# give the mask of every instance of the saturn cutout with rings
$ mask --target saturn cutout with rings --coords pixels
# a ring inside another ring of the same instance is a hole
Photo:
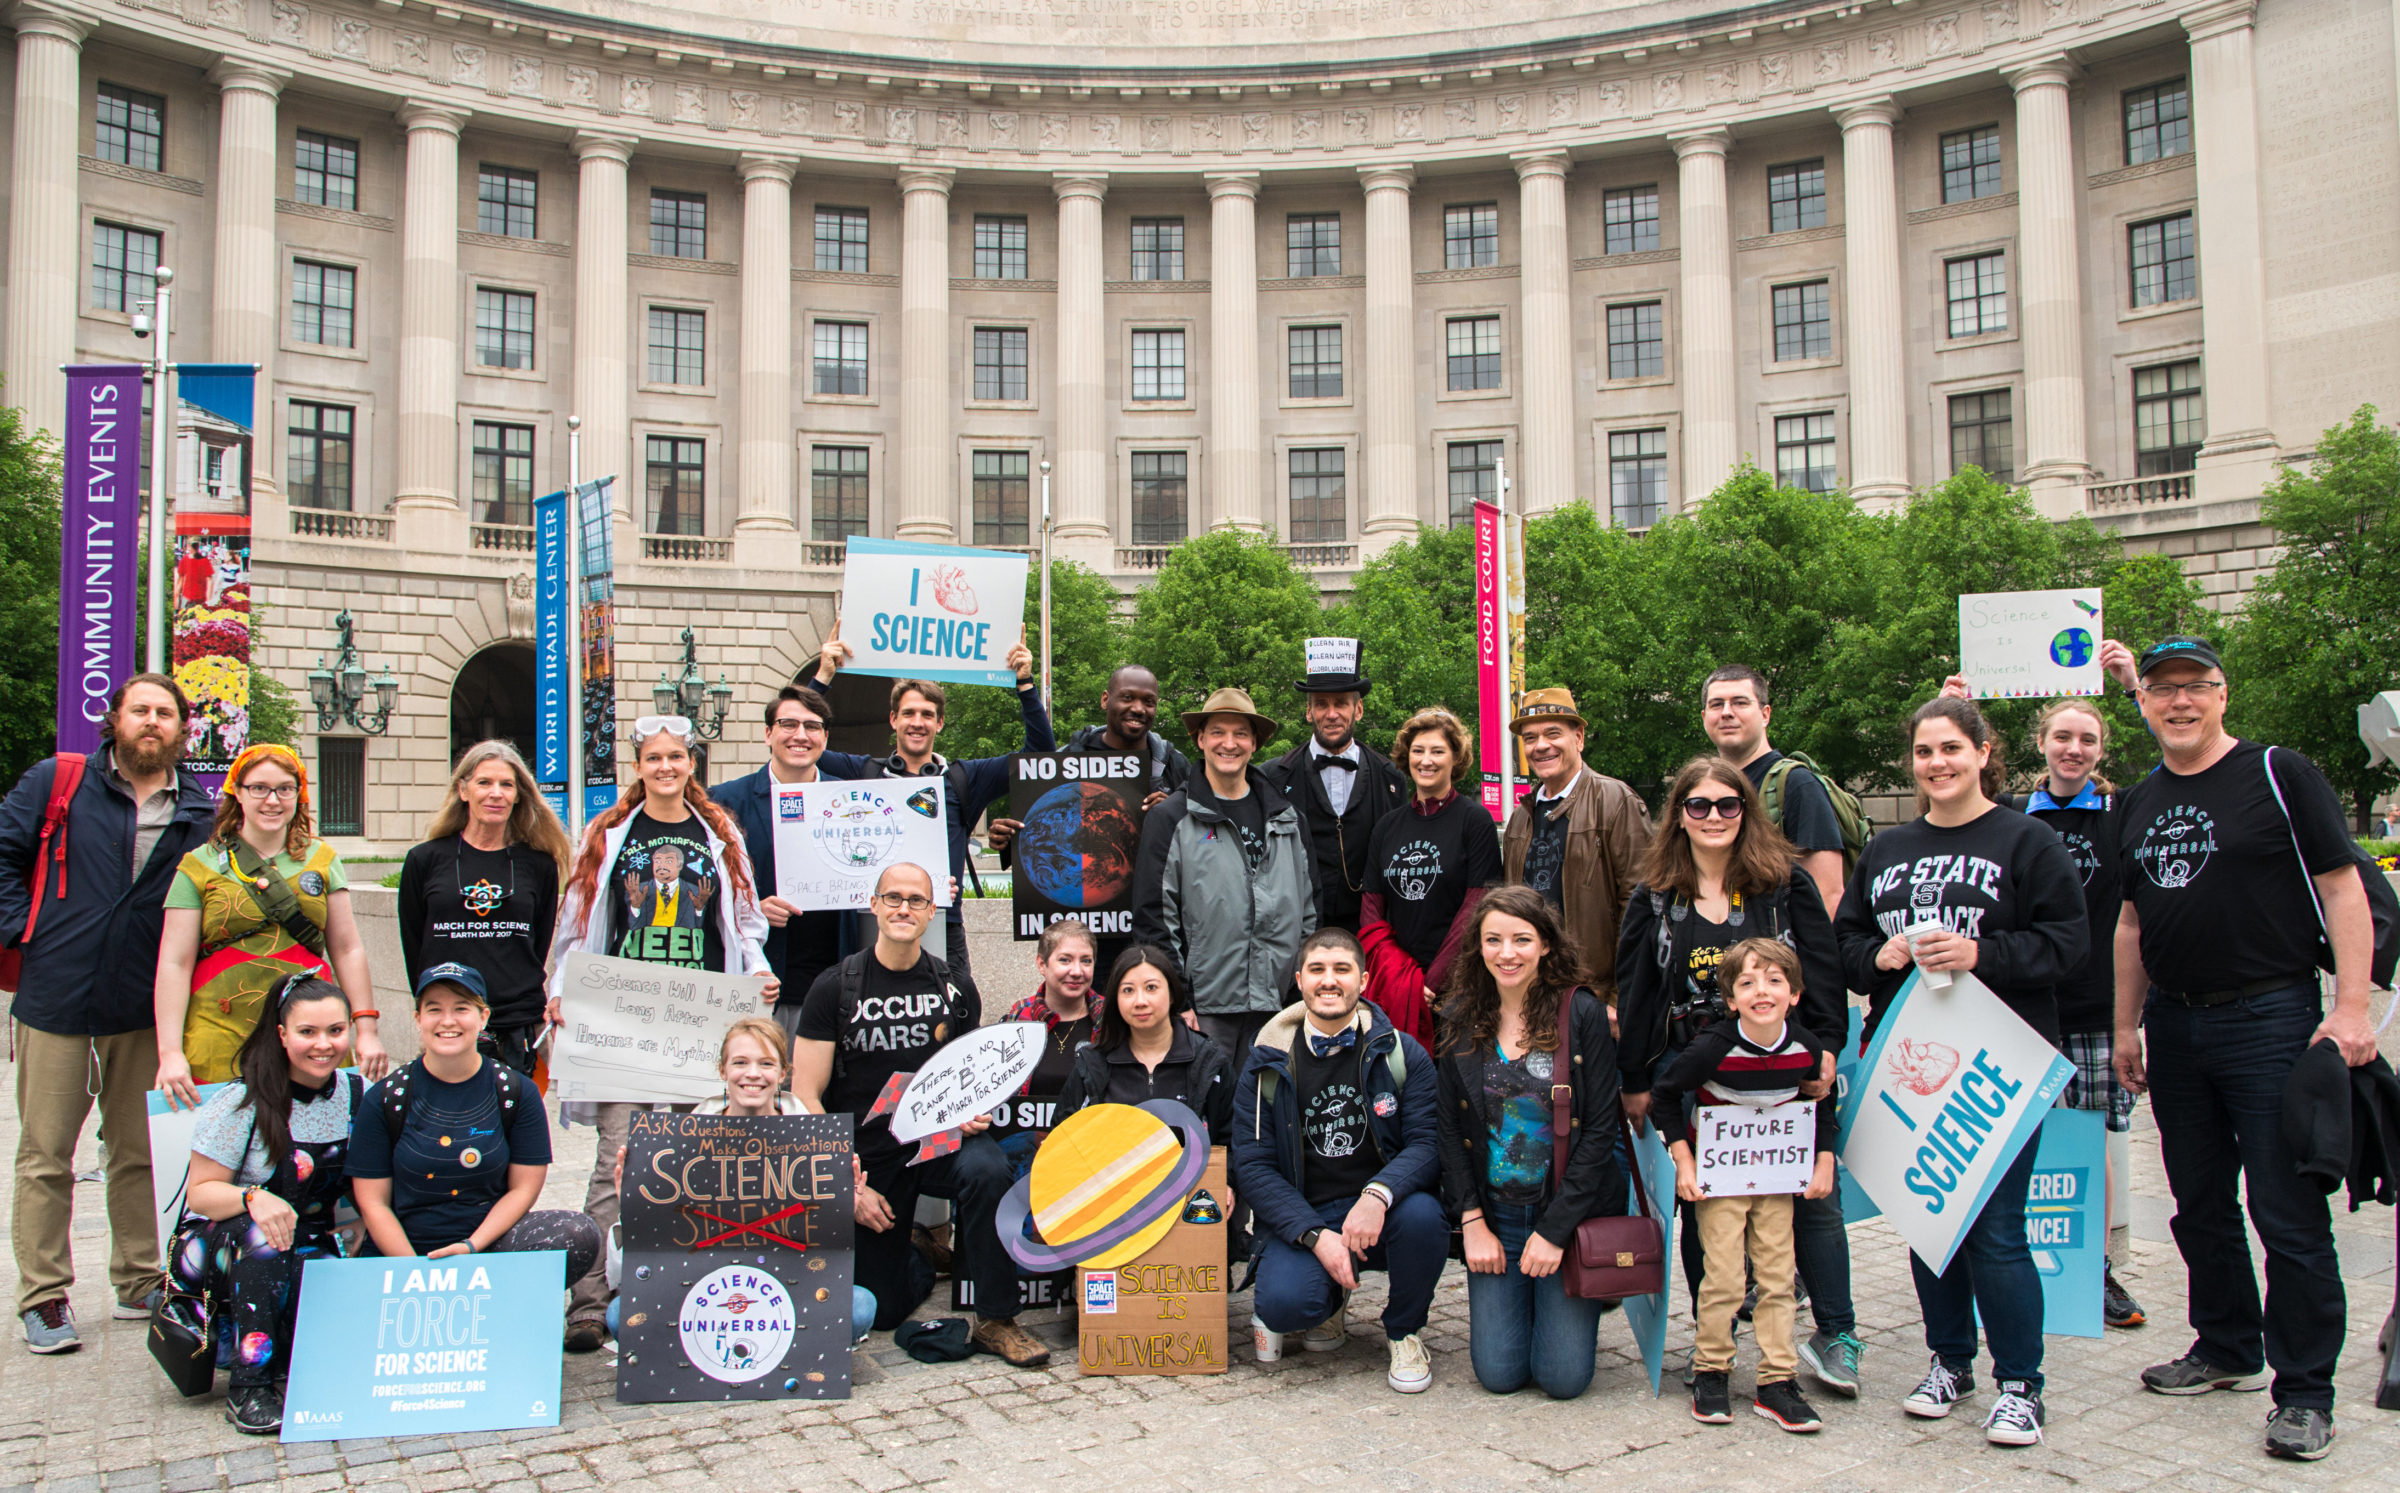
[[[1036,1152],[1030,1171],[1002,1200],[995,1220],[1001,1241],[1014,1260],[1027,1271],[1045,1273],[1073,1267],[1107,1270],[1135,1259],[1157,1244],[1174,1224],[1184,1199],[1201,1180],[1210,1155],[1206,1124],[1187,1106],[1174,1100],[1153,1100],[1138,1106],[1099,1104],[1076,1112],[1052,1130]]]

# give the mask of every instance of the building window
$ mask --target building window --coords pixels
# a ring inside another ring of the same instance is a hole
[[[1180,330],[1138,330],[1132,333],[1133,363],[1132,399],[1136,401],[1179,401],[1185,399],[1185,333]]]
[[[866,273],[868,264],[868,212],[863,209],[819,206],[815,211],[815,268],[820,271]]]
[[[1024,401],[1030,398],[1028,373],[1029,331],[1024,328],[977,327],[974,331],[974,397],[979,400]]]
[[[973,271],[976,278],[1022,280],[1028,278],[1028,236],[1027,219],[1021,216],[978,215],[973,222]]]
[[[1953,472],[1972,464],[2003,485],[2013,481],[2013,432],[2011,391],[2005,389],[1951,396],[1947,402]]]
[[[1446,207],[1444,213],[1444,266],[1451,269],[1493,266],[1498,261],[1497,204],[1473,204]]]
[[[2180,78],[2123,94],[2125,148],[2126,162],[2131,165],[2188,153],[2192,150],[2188,84]]]
[[[1943,203],[1965,201],[1996,195],[2001,191],[2001,145],[1997,126],[1987,126],[1941,135],[1940,140]]]
[[[154,172],[163,171],[163,121],[165,102],[162,97],[103,81],[97,87],[95,125],[95,153],[100,159]]]
[[[1337,275],[1341,273],[1340,220],[1338,213],[1292,214],[1287,217],[1287,275],[1294,278]]]
[[[1659,246],[1658,190],[1655,184],[1607,191],[1604,195],[1604,252],[1611,255],[1656,250]]]
[[[1830,411],[1776,417],[1775,424],[1776,476],[1780,486],[1820,493],[1832,493],[1836,488],[1834,416]]]
[[[162,252],[162,236],[156,232],[96,221],[93,228],[93,299],[95,308],[128,313],[156,296],[156,271]]]
[[[535,173],[486,165],[480,168],[478,182],[478,229],[487,234],[530,239],[536,237],[536,216],[537,178]]]
[[[1497,505],[1499,464],[1503,455],[1503,443],[1497,440],[1448,443],[1447,450],[1449,521],[1453,528],[1471,521],[1473,504],[1479,501]]]
[[[704,443],[701,439],[652,435],[646,438],[646,467],[649,531],[655,534],[697,536],[704,531]]]
[[[1611,433],[1609,437],[1609,466],[1613,521],[1620,527],[1639,530],[1653,526],[1663,516],[1666,500],[1666,431],[1662,428]]]
[[[357,206],[358,142],[303,130],[296,136],[294,198],[302,203],[355,211]]]
[[[2134,370],[2134,408],[2138,476],[2147,476],[2191,471],[2206,434],[2199,361],[2189,361]]]
[[[1179,281],[1184,279],[1184,224],[1181,218],[1134,218],[1131,223],[1131,278],[1136,281]]]
[[[353,507],[353,408],[293,400],[288,407],[286,491],[290,504],[303,507],[348,511]]]
[[[364,835],[363,813],[365,741],[363,737],[321,736],[317,742],[320,758],[318,778],[318,830],[325,836]]]
[[[868,326],[863,323],[816,321],[813,328],[813,389],[817,395],[864,396],[868,393]]]
[[[704,385],[705,381],[705,312],[696,310],[650,307],[648,314],[648,376],[652,384]]]
[[[1289,398],[1322,398],[1339,397],[1344,393],[1342,331],[1339,325],[1290,327],[1287,334]]]
[[[1494,315],[1449,320],[1446,325],[1447,388],[1453,391],[1497,389],[1502,385],[1500,318]]]
[[[1346,450],[1337,447],[1293,449],[1288,453],[1291,542],[1301,544],[1342,543],[1346,538]]]
[[[659,256],[698,259],[706,258],[707,197],[699,193],[653,190],[650,201],[650,253]]]
[[[1825,173],[1822,158],[1769,168],[1768,177],[1770,232],[1779,233],[1825,226]]]
[[[1029,453],[1022,450],[977,450],[972,453],[973,544],[1000,547],[1025,547],[1029,542]]]
[[[509,369],[529,369],[533,368],[535,296],[530,293],[478,288],[476,292],[476,358],[479,366]]]
[[[355,269],[301,260],[293,265],[292,333],[296,341],[343,348],[354,347]]]
[[[2008,325],[2005,256],[2001,251],[1945,261],[1949,337],[1960,338],[2005,331]]]
[[[1664,375],[1664,347],[1661,303],[1655,301],[1607,307],[1608,377],[1614,380]]]
[[[1787,362],[1831,358],[1832,346],[1829,285],[1825,280],[1774,287],[1771,293],[1775,362]]]
[[[471,451],[471,521],[482,524],[526,526],[532,524],[534,427],[478,421],[473,423]]]
[[[2133,306],[2140,307],[2193,299],[2197,294],[2194,216],[2189,212],[2131,226],[2129,231],[2132,274]]]
[[[868,448],[841,446],[813,446],[811,456],[811,538],[819,542],[835,542],[868,532]]]
[[[1188,533],[1188,456],[1184,451],[1138,451],[1131,454],[1132,498],[1132,538],[1135,545],[1162,545],[1180,542]]]

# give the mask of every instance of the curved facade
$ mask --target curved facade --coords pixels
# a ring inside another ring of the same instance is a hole
[[[62,363],[140,358],[128,315],[150,253],[177,270],[176,355],[262,365],[255,550],[277,672],[298,679],[347,605],[368,658],[402,675],[399,716],[364,752],[362,832],[387,845],[412,836],[453,740],[502,720],[530,625],[528,497],[567,480],[568,416],[581,417],[583,474],[619,473],[620,677],[634,705],[693,624],[702,668],[734,677],[739,703],[717,771],[756,762],[755,706],[830,623],[843,537],[856,532],[1007,545],[1034,537],[1047,466],[1059,548],[1132,585],[1181,537],[1221,523],[1272,530],[1335,589],[1366,555],[1507,481],[1521,509],[1585,502],[1637,528],[1709,490],[1744,457],[1794,480],[1888,502],[1970,460],[2029,484],[2046,512],[2084,512],[2186,555],[2227,596],[2260,564],[2255,498],[2276,467],[2361,402],[2400,403],[2400,11],[2388,0],[1917,0],[1859,5],[1390,0],[703,0],[574,8],[384,0],[28,0],[13,7],[4,361],[9,397],[59,429]]]

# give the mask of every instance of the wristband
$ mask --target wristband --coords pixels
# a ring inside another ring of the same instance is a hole
[[[380,1013],[377,1009],[368,1008],[355,1010],[351,1013],[353,1021],[380,1017]]]
[[[470,1237],[463,1241],[471,1254],[479,1254],[482,1248]]]
[[[1374,1182],[1367,1185],[1362,1191],[1362,1197],[1371,1196],[1377,1199],[1387,1210],[1393,1206],[1394,1202],[1390,1189],[1386,1185],[1379,1182]]]

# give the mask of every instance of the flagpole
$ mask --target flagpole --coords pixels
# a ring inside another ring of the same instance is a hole
[[[1042,490],[1040,560],[1041,569],[1040,602],[1041,655],[1040,662],[1040,694],[1045,710],[1055,711],[1052,687],[1052,613],[1050,549],[1051,545],[1052,515],[1050,478],[1051,462],[1045,457],[1040,464]]]
[[[149,541],[146,643],[147,671],[154,673],[168,673],[167,637],[171,572],[167,556],[172,545],[168,501],[174,420],[170,391],[171,365],[169,351],[172,270],[162,265],[155,270],[154,356],[152,364],[152,475],[149,509]]]
[[[580,848],[584,822],[585,768],[583,715],[582,578],[581,569],[580,416],[569,415],[569,482],[565,517],[567,702],[565,710],[568,764],[566,822],[570,844]]]

